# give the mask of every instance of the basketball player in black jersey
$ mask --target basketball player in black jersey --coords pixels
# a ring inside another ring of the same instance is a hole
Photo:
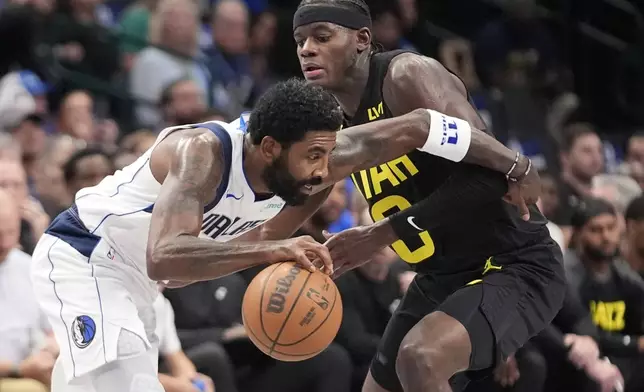
[[[389,245],[419,273],[388,325],[364,385],[363,392],[420,392],[462,390],[468,379],[485,373],[510,356],[529,339],[550,323],[562,304],[565,284],[560,251],[547,232],[546,221],[535,206],[530,206],[530,219],[525,221],[515,207],[501,200],[509,185],[532,174],[529,160],[519,155],[505,176],[487,169],[461,162],[454,162],[414,150],[390,163],[352,174],[352,179],[369,204],[374,224],[345,231],[326,241],[338,274],[367,261],[373,253]],[[453,118],[442,124],[444,141],[456,136],[458,121],[464,120],[467,127],[485,129],[485,125],[468,99],[468,94],[462,82],[433,59],[405,51],[377,53],[371,43],[369,7],[361,0],[303,0],[294,16],[294,37],[298,47],[297,52],[305,78],[311,83],[322,86],[334,94],[345,114],[346,125],[356,125],[400,115],[418,108],[430,108]]]

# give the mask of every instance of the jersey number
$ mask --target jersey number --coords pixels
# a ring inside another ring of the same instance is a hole
[[[428,231],[419,232],[419,236],[423,244],[422,246],[412,251],[401,239],[396,241],[391,245],[394,250],[402,260],[410,264],[418,263],[432,256],[436,250],[432,239]],[[395,208],[399,210],[403,210],[410,207],[411,203],[400,195],[390,195],[378,201],[371,206],[371,216],[376,221],[384,219],[389,211]]]

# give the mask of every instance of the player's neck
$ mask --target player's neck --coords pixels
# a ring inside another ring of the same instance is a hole
[[[339,102],[344,113],[352,118],[357,111],[369,78],[370,61],[371,55],[366,52],[359,55],[355,65],[348,71],[342,86],[337,89],[330,90]]]
[[[243,150],[243,162],[242,164],[244,173],[246,177],[248,184],[256,195],[259,194],[266,194],[270,192],[262,177],[262,171],[264,164],[259,157],[257,153],[257,147],[253,145],[249,138],[245,136],[244,141]]]

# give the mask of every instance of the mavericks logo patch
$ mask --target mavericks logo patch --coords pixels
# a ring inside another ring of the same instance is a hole
[[[76,346],[82,349],[87,347],[93,340],[96,334],[96,325],[93,319],[86,315],[82,315],[76,317],[72,323],[71,328],[71,332],[72,338]]]

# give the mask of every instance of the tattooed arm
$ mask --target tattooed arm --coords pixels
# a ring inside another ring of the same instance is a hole
[[[198,237],[201,230],[204,206],[214,198],[224,170],[224,157],[220,141],[210,130],[194,129],[174,132],[158,145],[152,155],[150,164],[155,178],[163,185],[153,208],[147,247],[147,267],[150,278],[156,280],[168,280],[191,281],[212,279],[265,263],[295,260],[309,270],[314,268],[306,254],[314,255],[324,261],[325,265],[332,265],[327,249],[309,237],[300,237],[288,240],[238,243],[222,243]]]

